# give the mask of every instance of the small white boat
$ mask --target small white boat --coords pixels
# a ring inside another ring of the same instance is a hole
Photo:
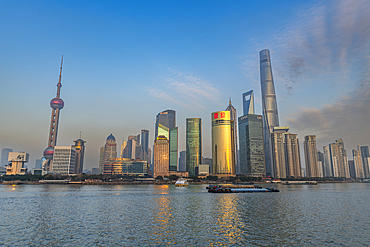
[[[188,186],[188,183],[186,179],[180,178],[175,182],[175,186],[181,187],[184,186]]]

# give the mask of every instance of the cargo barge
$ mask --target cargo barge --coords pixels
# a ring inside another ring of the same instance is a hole
[[[205,188],[207,189],[209,193],[244,193],[263,192],[279,192],[279,190],[278,189],[270,188],[263,188],[259,186],[253,185],[242,186],[230,185],[209,185],[209,186]]]

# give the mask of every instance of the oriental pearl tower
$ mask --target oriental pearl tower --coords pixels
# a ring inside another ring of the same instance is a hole
[[[54,98],[50,101],[50,105],[52,109],[51,121],[50,126],[49,137],[48,142],[48,146],[44,151],[44,157],[46,160],[43,165],[43,169],[46,171],[52,171],[52,161],[54,152],[54,148],[56,144],[57,140],[57,136],[60,110],[64,107],[64,102],[60,97],[60,91],[62,86],[61,81],[62,67],[63,61],[63,57],[62,55],[61,63],[59,79],[59,81],[57,85],[57,93],[55,98]]]

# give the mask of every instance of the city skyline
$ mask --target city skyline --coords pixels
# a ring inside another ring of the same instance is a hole
[[[159,3],[142,6],[138,3],[114,2],[110,5],[92,2],[87,8],[82,4],[67,2],[63,5],[51,2],[15,4],[9,1],[0,11],[3,17],[0,31],[6,34],[0,40],[3,45],[0,76],[0,147],[30,153],[30,162],[26,165],[32,169],[35,160],[41,158],[50,125],[50,109],[48,104],[55,91],[61,55],[64,55],[63,70],[63,99],[65,103],[59,125],[57,145],[70,145],[82,130],[82,139],[87,141],[84,166],[88,169],[98,167],[99,147],[110,132],[119,140],[130,134],[139,134],[138,126],[149,130],[149,149],[153,144],[155,115],[159,112],[168,109],[176,110],[179,141],[178,152],[185,150],[185,118],[203,118],[203,157],[211,157],[211,124],[210,113],[222,109],[231,96],[239,118],[242,114],[241,92],[253,90],[255,99],[255,114],[262,114],[261,94],[259,84],[258,51],[265,49],[270,49],[281,126],[289,125],[293,133],[297,134],[303,151],[303,136],[316,134],[318,150],[339,138],[345,141],[348,158],[352,160],[352,151],[358,144],[368,146],[370,135],[365,125],[369,122],[370,89],[368,76],[369,72],[369,19],[370,5],[367,1],[313,2],[297,3],[288,1],[277,3],[271,2],[268,7],[261,3],[246,3],[242,2],[209,4],[192,2],[188,5],[183,3]],[[263,7],[265,13],[264,17],[258,16],[258,10]],[[169,11],[174,11],[177,15],[163,15]],[[58,21],[50,16],[65,16]],[[49,13],[37,15],[33,13]]]

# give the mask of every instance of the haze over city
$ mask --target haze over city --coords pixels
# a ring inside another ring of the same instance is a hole
[[[139,134],[141,129],[148,129],[150,133],[150,145],[153,145],[155,117],[161,110],[172,109],[176,111],[176,120],[179,127],[179,151],[185,150],[185,118],[202,117],[203,127],[203,157],[211,157],[211,112],[223,110],[227,107],[230,97],[238,116],[242,116],[242,93],[254,89],[256,114],[261,114],[261,97],[259,73],[259,50],[270,49],[281,127],[288,124],[292,133],[297,133],[301,143],[305,135],[316,135],[319,149],[339,138],[343,139],[347,150],[354,149],[357,144],[369,145],[370,133],[367,129],[370,117],[370,1],[276,1],[252,2],[246,1],[202,2],[140,1],[136,2],[48,1],[33,2],[19,1],[2,1],[0,28],[1,57],[0,62],[0,148],[10,147],[14,150],[30,153],[31,158],[28,166],[32,168],[36,159],[40,159],[47,144],[51,110],[49,103],[55,96],[61,56],[64,56],[61,97],[66,104],[60,114],[58,145],[72,145],[82,131],[82,139],[86,140],[85,168],[98,167],[100,146],[104,145],[107,136],[112,133],[119,144],[130,135]]]

